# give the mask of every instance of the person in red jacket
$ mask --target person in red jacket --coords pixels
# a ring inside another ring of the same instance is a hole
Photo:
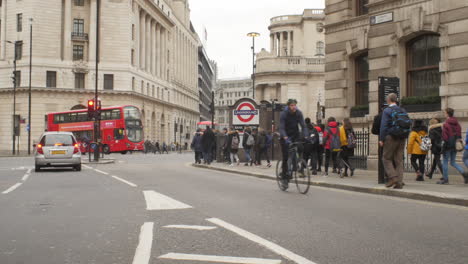
[[[340,133],[338,124],[333,116],[328,119],[328,125],[323,134],[325,145],[325,171],[324,176],[328,176],[328,170],[330,163],[330,158],[332,159],[333,165],[333,173],[338,173],[337,155],[341,148]]]
[[[315,127],[319,135],[319,145],[317,149],[317,172],[321,172],[321,170],[323,162],[324,147],[324,143],[323,134],[324,128],[323,124],[317,124]]]

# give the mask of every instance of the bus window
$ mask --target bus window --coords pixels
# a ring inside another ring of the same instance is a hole
[[[118,128],[119,129],[114,129],[114,136],[115,140],[120,140],[124,139],[124,129]]]

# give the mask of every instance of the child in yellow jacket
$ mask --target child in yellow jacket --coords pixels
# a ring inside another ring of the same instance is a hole
[[[416,181],[424,181],[423,177],[425,170],[425,160],[428,153],[429,152],[421,150],[422,138],[428,135],[427,131],[427,127],[422,120],[415,120],[413,124],[413,128],[410,134],[407,148],[407,152],[411,155],[411,163],[417,175]]]

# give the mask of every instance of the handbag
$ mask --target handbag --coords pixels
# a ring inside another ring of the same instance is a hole
[[[456,150],[459,152],[463,151],[465,148],[465,144],[462,139],[457,139],[455,145]]]

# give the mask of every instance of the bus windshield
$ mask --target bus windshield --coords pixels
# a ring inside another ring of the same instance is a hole
[[[141,115],[139,110],[135,107],[125,107],[124,110],[125,125],[126,127],[128,140],[134,142],[141,142],[144,138],[142,125],[141,120]]]

